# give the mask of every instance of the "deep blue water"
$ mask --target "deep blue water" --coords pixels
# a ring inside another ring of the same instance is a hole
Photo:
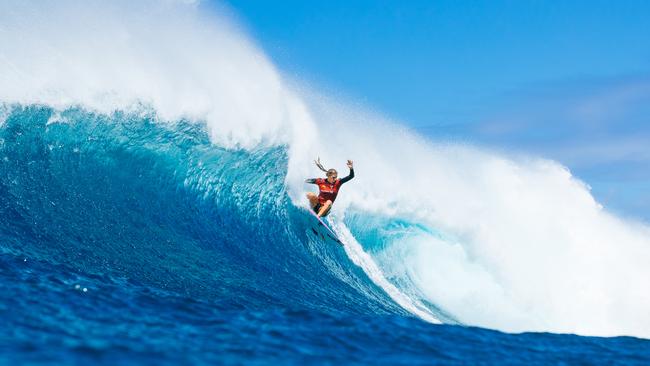
[[[172,125],[157,123],[151,116],[116,113],[108,117],[73,108],[60,113],[43,106],[13,106],[0,130],[0,357],[1,363],[112,364],[316,363],[377,364],[650,364],[650,341],[629,337],[602,338],[540,333],[511,334],[459,325],[434,325],[418,319],[398,305],[358,267],[353,264],[340,247],[314,234],[312,218],[290,202],[284,187],[287,159],[285,147],[244,150],[223,149],[211,144],[201,124],[182,120]],[[362,219],[351,217],[351,231],[366,232],[365,241],[380,240]]]

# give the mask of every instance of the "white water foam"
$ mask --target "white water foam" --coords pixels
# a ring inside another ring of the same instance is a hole
[[[334,210],[352,209],[376,216],[408,220],[447,234],[455,240],[445,240],[431,235],[423,234],[394,243],[374,258],[383,273],[403,274],[425,298],[464,323],[517,332],[532,330],[598,335],[622,335],[650,336],[650,293],[647,289],[650,277],[650,228],[640,223],[618,218],[610,214],[594,200],[585,184],[571,175],[568,169],[553,161],[525,156],[505,155],[458,144],[432,143],[403,128],[387,122],[379,116],[305,95],[319,123],[319,141],[314,143],[311,157],[320,153],[326,163],[336,162],[341,175],[345,175],[344,163],[346,158],[355,158],[357,177],[342,188]],[[311,163],[302,158],[295,169],[301,173],[287,178],[303,190],[304,185],[297,183],[300,177],[319,174],[315,168],[307,172],[301,171]]]
[[[382,271],[369,254],[364,251],[362,246],[357,241],[347,227],[343,224],[342,220],[329,220],[332,224],[332,228],[339,238],[344,244],[345,252],[354,264],[361,268],[372,281],[386,292],[392,300],[411,313],[418,316],[424,320],[436,324],[441,323],[429,309],[419,301],[408,297],[393,284],[387,280]]]
[[[138,109],[142,104],[153,108],[161,119],[171,121],[183,118],[208,122],[214,142],[230,147],[251,147],[262,141],[273,144],[287,143],[294,132],[294,116],[305,112],[300,102],[283,86],[280,76],[268,59],[228,19],[207,6],[201,7],[188,1],[98,1],[42,0],[44,1],[0,2],[0,98],[4,103],[45,104],[61,109],[71,106],[81,105],[88,109],[109,113],[116,109]]]
[[[352,209],[376,215],[408,219],[450,234],[453,242],[423,235],[396,243],[376,258],[376,269],[360,247],[351,246],[347,254],[365,268],[376,282],[385,278],[372,273],[408,273],[408,278],[428,299],[465,323],[514,331],[535,330],[604,335],[626,334],[650,337],[650,266],[650,229],[642,224],[618,218],[606,212],[590,195],[589,188],[558,163],[542,159],[500,154],[461,145],[427,141],[378,115],[334,102],[287,83],[260,50],[226,17],[205,6],[185,2],[71,1],[46,0],[37,2],[0,2],[0,100],[4,103],[44,103],[61,109],[75,104],[103,112],[146,105],[154,109],[161,120],[189,119],[206,122],[215,143],[227,147],[251,147],[260,144],[286,144],[289,148],[289,168],[286,180],[291,197],[298,204],[304,204],[304,178],[319,174],[310,161],[318,155],[340,169],[347,158],[355,159],[358,177],[344,187],[334,210]],[[412,311],[413,300],[404,301],[396,294],[394,300]]]

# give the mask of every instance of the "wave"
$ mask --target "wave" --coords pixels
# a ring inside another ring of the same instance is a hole
[[[46,106],[14,107],[2,127],[2,176],[0,188],[4,202],[2,232],[4,250],[73,267],[94,274],[110,274],[215,302],[227,308],[251,308],[272,307],[317,309],[335,313],[405,313],[357,267],[347,265],[340,247],[327,244],[310,233],[314,223],[309,215],[290,203],[284,189],[284,174],[286,170],[286,149],[282,147],[253,150],[227,150],[213,146],[202,126],[184,121],[162,126],[147,118],[116,113],[108,117],[74,109],[57,113]]]
[[[205,4],[177,2],[63,2],[0,4],[1,39],[0,74],[2,180],[1,184],[3,249],[74,266],[90,273],[107,271],[194,296],[208,298],[226,307],[305,307],[327,312],[414,314],[430,321],[458,322],[513,331],[534,330],[603,335],[622,334],[648,336],[650,295],[645,291],[650,275],[650,231],[647,226],[611,215],[596,202],[585,185],[560,164],[544,159],[494,152],[465,145],[429,141],[375,113],[323,97],[297,81],[288,81],[227,16]],[[314,238],[305,209],[303,179],[317,174],[310,160],[319,154],[327,164],[355,160],[358,176],[342,190],[331,219],[334,228],[347,244],[344,251]]]

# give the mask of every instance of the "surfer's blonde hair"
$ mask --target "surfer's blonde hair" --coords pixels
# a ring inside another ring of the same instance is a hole
[[[331,168],[329,169],[325,169],[322,164],[320,160],[320,157],[319,157],[315,160],[314,161],[317,167],[328,175],[338,174],[336,170],[336,169]]]

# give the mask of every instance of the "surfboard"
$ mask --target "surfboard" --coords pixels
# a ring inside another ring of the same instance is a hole
[[[337,243],[341,245],[345,245],[341,242],[336,234],[323,219],[319,217],[312,210],[308,210],[312,215],[318,222],[318,226],[324,228],[325,232],[324,236],[321,232],[320,236],[325,240],[325,236]],[[317,230],[312,228],[312,230],[318,237],[318,232]]]

